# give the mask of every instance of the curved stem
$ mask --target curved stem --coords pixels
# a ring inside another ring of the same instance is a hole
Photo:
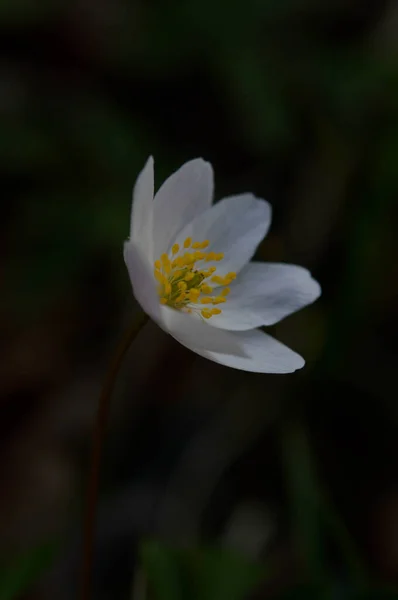
[[[106,425],[108,418],[112,391],[124,357],[132,342],[149,317],[141,311],[118,346],[109,367],[101,390],[93,433],[91,455],[91,461],[87,493],[87,504],[84,522],[83,541],[83,556],[81,590],[81,600],[90,600],[95,526],[98,494],[100,466],[103,442]]]

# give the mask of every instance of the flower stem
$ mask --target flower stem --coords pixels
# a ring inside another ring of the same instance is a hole
[[[83,535],[83,555],[81,589],[81,600],[90,600],[91,590],[94,537],[99,481],[100,465],[104,435],[109,413],[111,395],[124,357],[135,337],[148,319],[147,315],[140,312],[125,336],[121,341],[109,366],[102,388],[99,400],[93,432],[91,454],[91,460],[89,478],[87,490],[87,502]]]

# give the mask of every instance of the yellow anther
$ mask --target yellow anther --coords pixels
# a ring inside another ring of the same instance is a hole
[[[198,299],[200,294],[200,290],[194,288],[189,291],[189,300],[192,302],[196,302]]]
[[[195,258],[194,254],[189,253],[185,253],[183,257],[184,261],[184,265],[188,265],[187,266],[195,262]]]
[[[169,306],[187,313],[200,314],[207,319],[222,312],[219,308],[212,308],[218,304],[224,303],[230,290],[226,287],[237,275],[232,272],[222,276],[213,275],[217,270],[215,266],[199,269],[200,261],[221,261],[224,257],[224,253],[208,252],[203,251],[210,245],[209,240],[197,241],[193,242],[191,237],[187,237],[183,243],[174,243],[169,253],[163,253],[158,260],[154,261],[154,277],[158,283],[157,289],[160,304]],[[224,288],[218,291],[218,296],[212,296],[213,288],[210,281]]]
[[[206,294],[208,294],[212,293],[213,289],[211,286],[205,284],[201,286],[201,291]]]
[[[154,270],[154,276],[156,280],[160,283],[164,284],[167,282],[167,278],[160,272],[156,270]]]
[[[163,266],[164,271],[168,274],[171,272],[171,263],[167,254],[166,255],[165,253],[161,255],[161,259]]]
[[[224,285],[224,278],[217,275],[216,275],[211,278],[211,280],[212,282],[217,284],[220,285]]]
[[[185,266],[185,262],[184,258],[180,256],[181,257],[177,257],[175,260],[177,266],[181,267]]]

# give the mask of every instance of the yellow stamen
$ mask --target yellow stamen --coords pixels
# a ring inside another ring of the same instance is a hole
[[[197,288],[192,288],[189,292],[189,298],[191,302],[197,302],[198,299],[200,295],[200,290],[196,289]]]
[[[220,285],[224,285],[224,278],[216,275],[211,278],[211,280],[212,282],[217,284]]]
[[[154,270],[154,276],[156,280],[160,283],[164,284],[167,282],[167,278],[160,272],[156,270]]]
[[[162,264],[163,266],[163,270],[164,270],[166,274],[170,274],[172,266],[171,265],[169,258],[167,254],[162,254],[161,259]]]
[[[184,261],[184,265],[188,265],[187,266],[195,262],[195,258],[194,254],[190,253],[187,253],[182,257]]]
[[[211,286],[204,284],[201,287],[201,291],[206,294],[211,294],[213,290],[213,288]]]
[[[176,243],[172,245],[170,254],[164,253],[154,263],[154,277],[158,283],[159,303],[184,312],[200,314],[203,318],[208,319],[215,315],[220,315],[222,310],[213,306],[226,302],[226,297],[230,291],[227,285],[236,278],[236,273],[230,272],[223,276],[214,275],[217,269],[214,265],[206,269],[200,267],[201,261],[221,261],[224,257],[224,253],[208,252],[203,252],[210,244],[209,240],[199,241],[193,241],[191,237],[187,237],[182,245]],[[225,288],[218,292],[218,296],[212,296],[213,287],[209,285],[210,281]],[[207,305],[201,309],[199,305]]]

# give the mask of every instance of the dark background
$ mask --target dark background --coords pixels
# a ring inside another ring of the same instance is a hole
[[[136,548],[150,536],[174,547],[231,547],[270,569],[257,591],[257,598],[278,598],[302,585],[320,586],[321,592],[301,592],[305,598],[351,598],[352,581],[372,587],[378,600],[386,587],[398,583],[397,301],[398,297],[397,215],[398,171],[398,4],[376,0],[161,0],[76,0],[1,0],[0,108],[1,112],[0,165],[2,188],[1,248],[0,475],[0,553],[6,575],[10,560],[18,572],[19,556],[25,557],[24,578],[49,542],[51,559],[39,579],[26,577],[24,599],[73,599],[80,553],[78,540],[91,430],[100,384],[115,346],[137,310],[121,251],[128,233],[132,185],[150,153],[154,155],[157,186],[186,160],[203,155],[215,168],[216,197],[250,190],[273,204],[272,230],[260,247],[256,258],[305,265],[322,284],[322,298],[269,331],[306,358],[305,370],[288,376],[255,375],[232,371],[194,356],[149,323],[131,347],[114,397],[102,471],[96,599],[140,598],[140,592],[128,592],[142,574]]]

